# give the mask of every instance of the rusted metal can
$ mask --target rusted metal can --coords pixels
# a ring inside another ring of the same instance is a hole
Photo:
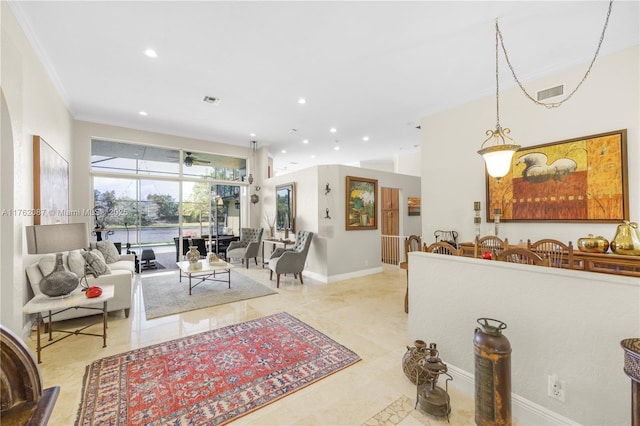
[[[477,425],[482,426],[494,425],[499,426],[508,426],[512,425],[511,402],[511,346],[508,340],[501,332],[508,327],[504,322],[489,318],[480,318],[476,321],[481,327],[475,329],[474,338],[475,364],[475,421]]]

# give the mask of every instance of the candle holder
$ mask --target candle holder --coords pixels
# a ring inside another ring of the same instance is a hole
[[[498,236],[499,228],[501,213],[501,209],[499,208],[495,208],[494,211],[494,232],[495,236]]]
[[[481,202],[479,201],[474,201],[474,210],[475,214],[474,218],[475,232],[476,237],[480,237],[481,216]]]

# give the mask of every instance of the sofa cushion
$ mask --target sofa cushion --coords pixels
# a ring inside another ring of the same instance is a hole
[[[107,265],[101,252],[96,250],[93,250],[88,252],[84,252],[83,256],[86,261],[87,265],[87,274],[91,274],[95,277],[111,273],[110,269]]]
[[[81,250],[73,250],[68,253],[67,259],[68,269],[72,272],[81,277],[85,276],[85,260]]]
[[[119,260],[120,254],[118,250],[115,246],[113,242],[109,241],[98,241],[96,244],[97,249],[104,255],[104,259],[107,264],[113,263]]]
[[[39,267],[43,276],[45,277],[52,273],[55,267],[56,261],[56,254],[47,254],[41,258],[38,262]],[[69,270],[67,266],[67,255],[66,252],[63,256],[63,263],[65,270]]]
[[[117,270],[125,270],[131,273],[135,273],[135,265],[134,261],[130,260],[119,260],[119,261],[109,264],[108,265],[112,272],[116,271]]]

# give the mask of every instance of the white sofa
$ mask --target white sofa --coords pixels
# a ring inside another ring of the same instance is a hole
[[[107,264],[111,272],[107,274],[96,277],[90,274],[86,275],[88,286],[102,286],[110,284],[114,285],[114,298],[108,301],[107,306],[109,312],[124,310],[125,317],[128,317],[131,304],[132,294],[132,281],[135,271],[135,256],[132,254],[119,255],[119,260]],[[40,266],[40,259],[26,268],[26,272],[30,286],[33,291],[34,295],[40,294],[39,283],[43,277],[43,273]],[[96,311],[83,309],[71,309],[61,313],[53,317],[54,321],[64,320],[91,315],[95,315]],[[69,253],[64,253],[63,260],[66,269],[73,270],[68,263]],[[94,307],[102,308],[102,303],[96,303]],[[81,253],[80,249],[73,252]],[[83,284],[84,279],[81,279],[81,284]],[[43,320],[47,321],[46,316]]]

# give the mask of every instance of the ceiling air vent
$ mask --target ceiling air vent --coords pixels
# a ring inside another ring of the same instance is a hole
[[[537,94],[537,100],[540,101],[554,97],[558,96],[563,95],[564,91],[564,85],[561,85],[538,91]]]
[[[217,105],[221,102],[220,98],[216,98],[211,96],[205,96],[203,99],[204,102],[211,103],[215,105]]]

